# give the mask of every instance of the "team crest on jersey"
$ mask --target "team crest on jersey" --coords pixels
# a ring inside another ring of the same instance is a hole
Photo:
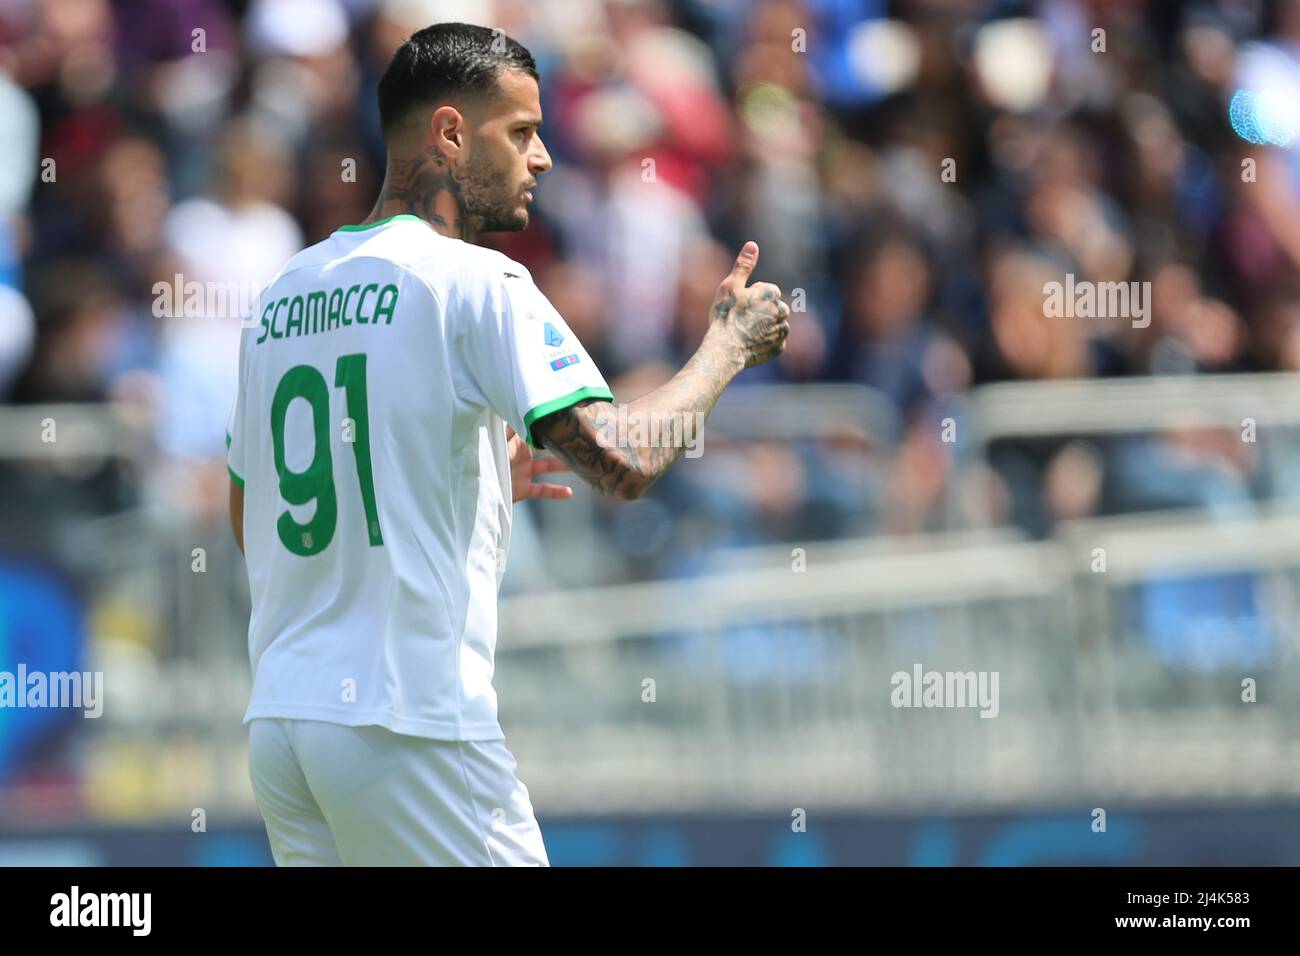
[[[559,346],[564,340],[564,336],[547,320],[544,327],[544,333],[545,345],[549,347]]]
[[[580,357],[575,353],[561,357],[550,362],[550,367],[554,370],[558,370],[576,364],[580,361]]]

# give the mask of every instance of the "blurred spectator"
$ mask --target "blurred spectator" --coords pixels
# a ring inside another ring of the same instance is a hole
[[[22,294],[15,289],[0,284],[0,401],[8,396],[15,378],[26,364],[32,350],[35,338],[35,323],[30,305]]]
[[[272,137],[248,124],[234,123],[227,127],[217,144],[213,197],[197,197],[180,202],[169,215],[164,232],[186,282],[194,281],[223,291],[240,293],[247,303],[303,245],[299,227],[281,204],[286,202],[292,175],[289,153]],[[224,454],[226,417],[234,397],[242,314],[208,313],[194,315],[187,309],[167,320],[159,364],[164,396],[159,439],[164,450],[177,457],[218,458]]]
[[[240,315],[158,308],[158,284],[186,281],[256,292],[298,248],[366,215],[383,165],[373,87],[391,52],[409,32],[442,18],[501,27],[530,46],[543,73],[544,134],[556,164],[542,182],[532,229],[487,239],[525,262],[624,399],[659,385],[692,351],[707,327],[710,300],[740,243],[753,237],[763,249],[756,278],[778,283],[796,310],[786,356],[740,381],[862,385],[885,411],[862,438],[718,444],[625,518],[601,510],[638,574],[677,573],[659,562],[698,525],[733,543],[941,527],[954,517],[944,493],[957,463],[938,433],[973,385],[1008,380],[1300,369],[1300,113],[1300,0],[1101,3],[902,0],[578,0],[544,7],[515,0],[145,0],[130,4],[28,0],[0,12],[0,263],[0,327],[0,395],[9,400],[127,401],[154,414],[168,480],[142,476],[146,486],[206,488],[202,512],[216,514]],[[1211,435],[1177,430],[1133,441],[1001,443],[964,509],[1042,533],[1066,518],[1184,502],[1225,505],[1261,493],[1259,459],[1234,455]],[[1150,283],[1150,323],[1048,316],[1044,286],[1065,281]]]

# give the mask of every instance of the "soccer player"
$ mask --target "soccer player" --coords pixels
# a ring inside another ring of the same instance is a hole
[[[620,409],[587,352],[519,263],[474,243],[483,231],[525,229],[533,190],[552,162],[537,132],[542,122],[535,62],[524,46],[483,27],[441,23],[414,34],[399,48],[379,83],[379,111],[389,157],[382,191],[369,217],[296,254],[261,294],[241,336],[238,392],[228,431],[233,533],[246,556],[252,603],[248,637],[254,681],[247,713],[252,785],[278,865],[548,865],[540,830],[498,721],[493,679],[498,593],[515,500],[568,497],[572,489],[532,479],[568,467],[600,491],[624,499],[637,499],[684,450],[614,441]],[[701,348],[668,384],[621,409],[622,415],[706,415],[738,372],[781,354],[790,310],[771,284],[747,285],[759,248],[749,241],[721,284]],[[549,449],[558,459],[533,458],[531,449]]]

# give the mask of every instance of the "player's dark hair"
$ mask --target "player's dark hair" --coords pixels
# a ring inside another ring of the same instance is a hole
[[[533,57],[525,47],[498,30],[463,23],[454,22],[431,25],[413,34],[397,50],[379,82],[378,97],[381,129],[386,136],[416,108],[432,104],[445,97],[458,94],[481,95],[495,93],[500,75],[507,70],[520,71],[538,80],[538,74]]]

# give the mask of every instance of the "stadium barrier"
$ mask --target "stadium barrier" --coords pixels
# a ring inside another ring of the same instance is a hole
[[[1293,730],[1300,701],[1294,608],[1300,571],[1300,517],[1283,507],[1266,505],[1231,514],[1208,510],[1072,522],[1040,541],[1003,529],[828,542],[741,550],[713,557],[707,573],[683,580],[511,595],[502,600],[497,683],[506,733],[539,809],[567,814],[815,806],[852,809],[1042,806],[1131,799],[1294,798],[1300,791],[1300,760]],[[39,762],[64,768],[36,785],[0,787],[0,812],[10,821],[85,812],[99,819],[165,817],[199,807],[251,813],[241,716],[249,685],[243,628],[248,602],[240,559],[220,515],[180,515],[144,493],[134,507],[97,515],[89,507],[40,510],[20,497],[7,499],[6,548],[52,564],[73,579],[86,602],[87,665],[110,673],[104,718],[66,726]],[[1293,426],[1300,412],[1278,376],[1242,376],[1123,390],[1108,382],[991,386],[972,395],[978,448],[1007,435],[1121,430],[1136,417],[1159,429],[1174,415],[1216,415],[1218,425],[1237,427],[1247,410],[1269,409],[1260,429]],[[144,482],[152,464],[148,433],[139,422],[103,407],[59,406],[57,442],[34,441],[50,408],[0,408],[0,482],[50,495],[88,484],[110,464]],[[944,706],[895,706],[899,693],[920,689],[931,672],[946,679]],[[739,437],[763,431],[765,400],[723,415]],[[891,424],[881,417],[862,439],[878,455]],[[849,390],[832,399],[869,417],[862,393]]]

